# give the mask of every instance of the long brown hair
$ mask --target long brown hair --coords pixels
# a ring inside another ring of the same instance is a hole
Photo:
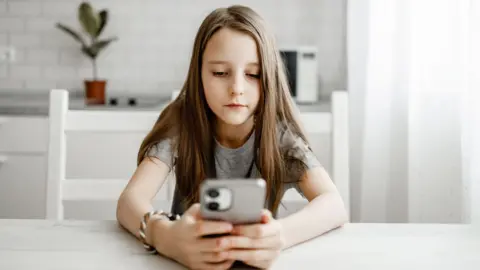
[[[261,72],[261,90],[260,99],[255,115],[255,157],[256,165],[267,184],[267,200],[274,202],[268,206],[272,212],[276,213],[281,199],[279,195],[282,190],[284,182],[288,181],[290,165],[298,161],[288,157],[280,150],[277,134],[279,128],[283,127],[306,142],[307,140],[297,119],[289,89],[282,60],[271,32],[266,29],[266,25],[261,17],[253,10],[244,6],[235,5],[227,8],[219,8],[210,13],[203,21],[195,38],[192,55],[186,80],[177,98],[163,110],[153,128],[141,144],[137,159],[138,165],[143,160],[149,149],[162,140],[169,138],[174,142],[172,150],[176,151],[175,174],[177,188],[187,207],[200,199],[198,192],[200,183],[211,174],[211,165],[214,161],[214,128],[215,116],[207,104],[201,78],[202,57],[208,41],[218,30],[224,27],[250,35],[256,42],[260,60]]]

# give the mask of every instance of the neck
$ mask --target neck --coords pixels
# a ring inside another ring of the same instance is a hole
[[[244,123],[239,125],[230,125],[225,123],[221,121],[217,121],[216,128],[216,139],[222,146],[230,148],[237,148],[243,145],[248,139],[253,131],[254,123],[253,116]]]

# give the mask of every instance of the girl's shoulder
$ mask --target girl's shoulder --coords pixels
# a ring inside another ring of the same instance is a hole
[[[287,151],[294,148],[298,149],[302,149],[307,150],[304,148],[308,148],[308,145],[306,141],[289,126],[285,124],[279,124],[277,128],[277,140],[281,149]]]
[[[165,138],[159,141],[152,145],[148,151],[146,152],[146,156],[156,157],[157,158],[164,162],[169,168],[170,169],[172,169],[174,163],[174,159],[177,158],[177,153],[175,145],[176,140],[175,136],[170,138]]]
[[[306,141],[288,125],[284,124],[280,124],[277,129],[277,137],[280,149],[283,154],[286,158],[293,159],[300,161],[305,164],[307,168],[312,168],[321,165],[316,156],[313,152],[310,146],[307,141]]]

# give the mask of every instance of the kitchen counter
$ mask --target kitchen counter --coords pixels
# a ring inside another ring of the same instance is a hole
[[[40,115],[38,116],[48,115],[49,107],[49,98],[48,94],[18,93],[19,94],[5,93],[0,93],[0,114],[13,115]],[[76,110],[119,110],[123,111],[156,110],[160,111],[169,101],[169,97],[159,96],[140,96],[136,97],[137,105],[131,106],[127,104],[127,98],[120,98],[117,105],[86,105],[83,95],[76,93],[70,93],[69,108]],[[107,96],[107,103],[109,99]]]
[[[8,93],[0,93],[0,114],[7,115],[17,115],[40,116],[44,116],[48,115],[49,102],[49,98],[48,94],[29,93]],[[81,110],[91,110],[146,111],[161,111],[170,100],[170,96],[165,96],[141,95],[136,97],[137,105],[131,106],[127,104],[126,98],[119,101],[119,105],[86,105],[82,93],[70,93],[70,109]],[[313,104],[297,104],[301,112],[325,112],[330,111],[330,103],[327,101],[321,101]]]

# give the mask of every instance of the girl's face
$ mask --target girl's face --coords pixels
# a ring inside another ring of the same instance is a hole
[[[253,115],[259,101],[260,91],[260,64],[255,40],[247,34],[226,28],[222,28],[211,37],[206,46],[203,56],[202,69],[201,74],[206,100],[210,108],[215,114],[220,124],[234,125],[253,124]]]

